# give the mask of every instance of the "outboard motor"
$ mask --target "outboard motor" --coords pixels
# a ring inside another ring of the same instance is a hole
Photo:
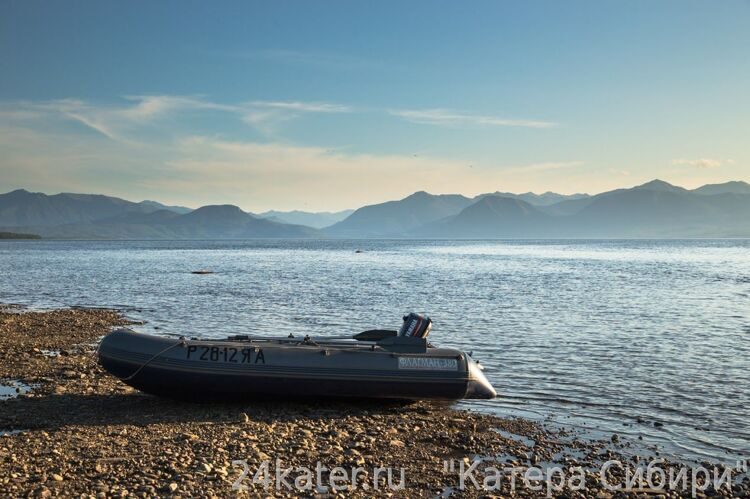
[[[404,337],[426,338],[429,334],[432,326],[432,322],[430,318],[413,312],[403,317],[403,324],[397,336]]]

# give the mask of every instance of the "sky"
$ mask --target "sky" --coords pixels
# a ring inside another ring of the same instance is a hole
[[[636,185],[657,178],[689,188],[732,180],[750,181],[750,2],[746,0],[704,1],[409,1],[267,1],[210,2],[166,1],[78,1],[56,2],[0,0],[0,193],[19,188],[47,193],[68,192],[102,193],[137,201],[148,199],[193,207],[230,203],[255,213],[269,209],[340,210],[404,197],[415,191],[472,195],[493,191],[591,193]]]

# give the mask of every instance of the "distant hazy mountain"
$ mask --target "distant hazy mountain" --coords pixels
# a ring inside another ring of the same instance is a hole
[[[281,211],[271,210],[258,215],[259,217],[282,223],[304,225],[315,228],[323,228],[334,224],[344,219],[353,213],[355,210],[345,210],[337,212],[308,212],[296,210],[292,211]]]
[[[527,193],[519,194],[500,192],[477,195],[474,199],[459,195],[434,195],[420,191],[401,200],[366,206],[357,210],[344,220],[326,229],[326,233],[335,237],[402,237],[415,235],[409,231],[422,228],[444,218],[456,215],[465,208],[485,198],[497,198],[516,199],[535,206],[548,206],[567,200],[583,200],[588,198],[588,194],[563,195],[550,192],[542,194]]]
[[[68,194],[48,195],[19,190],[0,195],[0,228],[13,232],[30,232],[48,238],[115,239],[167,239],[208,238],[217,239],[267,237],[276,238],[320,237],[320,233],[314,229],[298,225],[284,224],[258,218],[242,211],[236,206],[208,206],[193,210],[180,207],[168,207],[156,202],[136,203],[102,195]]]
[[[148,213],[164,209],[178,213],[187,213],[191,209],[177,206],[167,206],[154,201],[145,201],[137,203],[118,198],[101,195],[64,193],[53,195],[48,195],[41,193],[33,193],[20,189],[0,195],[0,226],[4,227],[23,226],[56,226],[66,224],[87,223],[107,218],[133,213]]]
[[[171,211],[180,214],[185,214],[191,212],[192,210],[191,208],[180,206],[175,206],[165,205],[161,203],[155,201],[149,200],[144,200],[137,204],[144,206],[153,210],[159,210],[163,209]]]
[[[313,228],[296,225],[282,224],[253,216],[231,205],[201,207],[186,214],[181,215],[168,210],[161,210],[149,213],[131,213],[83,224],[69,224],[51,227],[40,227],[34,229],[46,238],[81,239],[240,239],[263,238],[300,238],[321,237],[321,233]]]
[[[750,237],[750,194],[723,193],[710,195],[688,190],[657,180],[629,189],[618,189],[587,198],[568,200],[546,207],[535,207],[518,199],[512,199],[501,196],[486,196],[457,214],[418,229],[415,233],[424,237],[462,238],[573,237]]]
[[[495,238],[538,237],[553,226],[554,217],[541,212],[538,208],[523,200],[502,195],[487,195],[465,208],[457,214],[424,226],[416,231],[416,235],[427,237],[456,238]]]
[[[750,195],[727,193],[711,195],[700,194],[660,181],[653,181],[637,187],[606,192],[593,197],[590,203],[569,219],[565,220],[568,233],[573,237],[585,236],[606,237],[737,237],[750,236]]]
[[[52,226],[64,224],[91,222],[98,219],[119,215],[130,211],[143,213],[153,211],[153,208],[117,198],[100,195],[79,194],[63,193],[51,196],[40,193],[32,193],[25,190],[17,190],[0,195],[0,226],[6,227],[19,226]]]
[[[472,200],[461,195],[434,195],[421,191],[413,194],[401,200],[366,206],[358,209],[345,219],[324,230],[327,234],[339,237],[370,237],[393,236],[408,236],[410,230],[457,213],[468,205],[472,204]]]
[[[481,195],[471,199],[461,195],[434,195],[419,191],[401,200],[361,207],[345,218],[322,230],[299,224],[281,223],[299,217],[320,226],[326,216],[341,217],[347,213],[267,212],[258,217],[231,205],[206,206],[193,210],[181,207],[168,207],[153,201],[137,203],[101,195],[73,194],[48,195],[18,190],[0,195],[0,232],[38,234],[46,238],[115,239],[219,239],[353,237],[523,238],[732,237],[750,237],[750,184],[738,181],[704,186],[691,191],[660,180],[655,180],[632,188],[614,190],[595,195],[524,194],[498,193]]]
[[[236,238],[240,239],[260,237],[281,238],[303,238],[321,236],[318,230],[309,227],[298,225],[284,224],[256,217],[243,211],[238,207],[231,205],[215,205],[202,207],[172,219],[162,225],[166,229],[174,231],[179,237],[214,238],[220,239]]]
[[[683,193],[689,192],[685,188],[673,185],[658,179],[656,179],[630,189],[620,189],[610,192],[622,192],[630,190],[645,190],[662,192]],[[607,192],[602,194],[608,194]]]
[[[588,194],[581,193],[569,195],[558,194],[553,192],[546,192],[542,194],[537,194],[530,192],[519,194],[498,191],[494,193],[489,193],[480,195],[475,198],[477,200],[486,196],[500,196],[508,198],[519,199],[535,206],[547,206],[567,200],[573,200],[584,199],[590,197]]]
[[[750,194],[750,184],[742,181],[731,181],[720,184],[708,184],[693,190],[692,192],[705,195],[724,194],[730,193],[733,194]]]
[[[167,223],[179,217],[180,214],[170,210],[164,209],[159,210],[146,213],[136,212],[127,212],[111,217],[100,219],[92,222],[101,225],[112,225],[121,224],[138,225],[161,224]]]
[[[541,207],[545,213],[556,216],[567,216],[576,214],[592,203],[601,196],[624,192],[629,189],[619,189],[592,196],[588,196],[577,198],[571,198],[563,200],[557,203]],[[657,179],[631,189],[667,192],[688,192],[684,188],[672,185],[666,182]]]

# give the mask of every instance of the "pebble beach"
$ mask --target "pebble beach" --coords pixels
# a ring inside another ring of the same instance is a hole
[[[3,387],[0,415],[0,497],[505,497],[512,493],[520,497],[636,497],[648,493],[649,484],[642,480],[637,491],[610,490],[605,485],[622,483],[627,471],[640,465],[639,457],[616,435],[605,441],[585,440],[562,428],[553,429],[519,418],[508,419],[449,407],[444,404],[322,401],[301,403],[263,400],[234,404],[199,404],[169,400],[141,394],[103,371],[96,362],[96,342],[114,327],[128,324],[127,318],[114,310],[68,309],[37,312],[5,306],[0,312],[0,381]],[[746,477],[735,480],[731,490],[700,485],[696,494],[692,489],[652,491],[663,497],[749,496],[750,483]],[[547,490],[543,476],[520,479],[531,468],[558,469],[567,477],[582,477],[586,488]],[[518,475],[516,481],[483,482],[488,466]],[[460,470],[465,469],[478,462],[475,474],[480,487],[460,483]],[[349,474],[348,479],[331,482],[335,467],[358,471],[356,485]],[[622,465],[609,467],[602,482],[601,463],[614,460]],[[303,470],[313,470],[312,480],[299,479]],[[664,462],[665,469],[680,467],[680,463]]]

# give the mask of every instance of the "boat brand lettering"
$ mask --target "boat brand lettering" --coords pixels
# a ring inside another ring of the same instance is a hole
[[[216,362],[223,362],[249,364],[265,364],[265,357],[262,349],[248,348],[239,349],[234,347],[204,346],[190,345],[187,348],[187,359]]]
[[[457,359],[445,358],[413,357],[399,357],[398,369],[415,370],[434,370],[453,371],[458,370],[458,364]]]

